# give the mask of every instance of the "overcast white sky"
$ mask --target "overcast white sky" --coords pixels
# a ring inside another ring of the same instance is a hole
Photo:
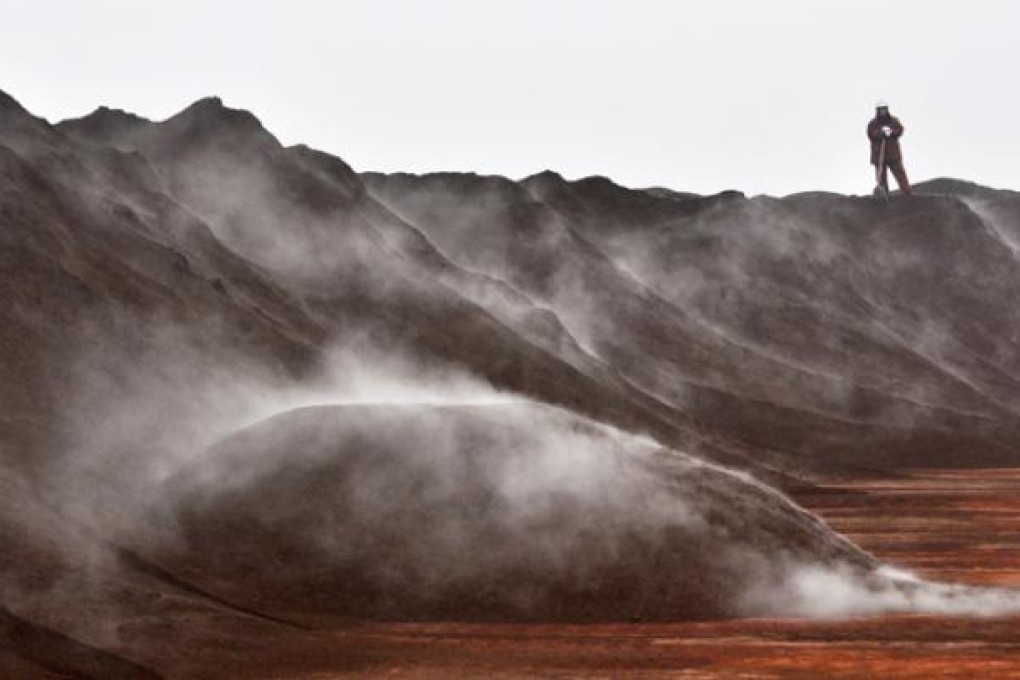
[[[886,98],[907,128],[903,143],[908,172],[914,180],[949,175],[1001,187],[1020,188],[1020,1],[733,1],[427,0],[227,2],[117,0],[59,1],[0,0],[0,86],[33,112],[52,121],[85,114],[102,104],[162,120],[201,96],[220,95],[227,105],[251,110],[286,144],[303,142],[342,157],[359,170],[406,171],[467,170],[521,177],[550,167],[571,178],[601,173],[630,186],[658,185],[704,193],[735,187],[749,193],[784,194],[809,188],[865,194],[872,185],[864,128],[876,99]]]

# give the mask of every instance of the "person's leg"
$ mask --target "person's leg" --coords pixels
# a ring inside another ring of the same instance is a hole
[[[901,191],[905,194],[910,195],[912,191],[902,160],[899,160],[888,163],[895,177],[898,185]]]
[[[883,163],[875,163],[876,185],[886,191],[888,191],[887,180],[887,164]]]

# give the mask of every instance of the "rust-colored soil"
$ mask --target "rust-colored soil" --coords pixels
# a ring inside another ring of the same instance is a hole
[[[798,677],[805,678],[1020,678],[1020,618],[963,618],[932,616],[889,616],[836,621],[762,620],[710,623],[559,626],[539,625],[374,624],[335,634],[336,650],[357,650],[356,667],[345,672],[368,675],[392,674],[397,677],[490,677],[494,676],[740,678]],[[1020,586],[1020,470],[910,471],[902,481],[862,482],[798,495],[797,500],[881,558],[926,578]]]
[[[926,579],[989,585],[1020,587],[1020,469],[980,469],[965,470],[913,471],[905,480],[860,482],[851,486],[798,496],[798,501],[824,518],[830,526],[889,563],[907,568]]]

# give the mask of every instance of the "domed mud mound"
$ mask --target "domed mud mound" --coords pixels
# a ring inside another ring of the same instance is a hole
[[[775,492],[749,479],[554,408],[523,403],[492,406],[353,406],[304,408],[270,418],[221,442],[168,482],[162,520],[173,519],[181,534],[176,549],[161,558],[233,600],[292,615],[329,614],[367,618],[489,620],[669,620],[738,614],[753,593],[782,582],[791,564],[837,564],[868,570],[872,560]]]

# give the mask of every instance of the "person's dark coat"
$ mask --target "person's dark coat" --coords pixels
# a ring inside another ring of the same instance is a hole
[[[902,157],[899,140],[904,131],[904,127],[896,117],[888,114],[884,116],[880,114],[869,122],[867,129],[867,135],[871,142],[871,164],[876,166],[879,162],[880,151],[882,139],[886,139],[885,158],[886,163],[900,161]],[[886,138],[881,130],[885,125],[892,129],[891,137]]]

